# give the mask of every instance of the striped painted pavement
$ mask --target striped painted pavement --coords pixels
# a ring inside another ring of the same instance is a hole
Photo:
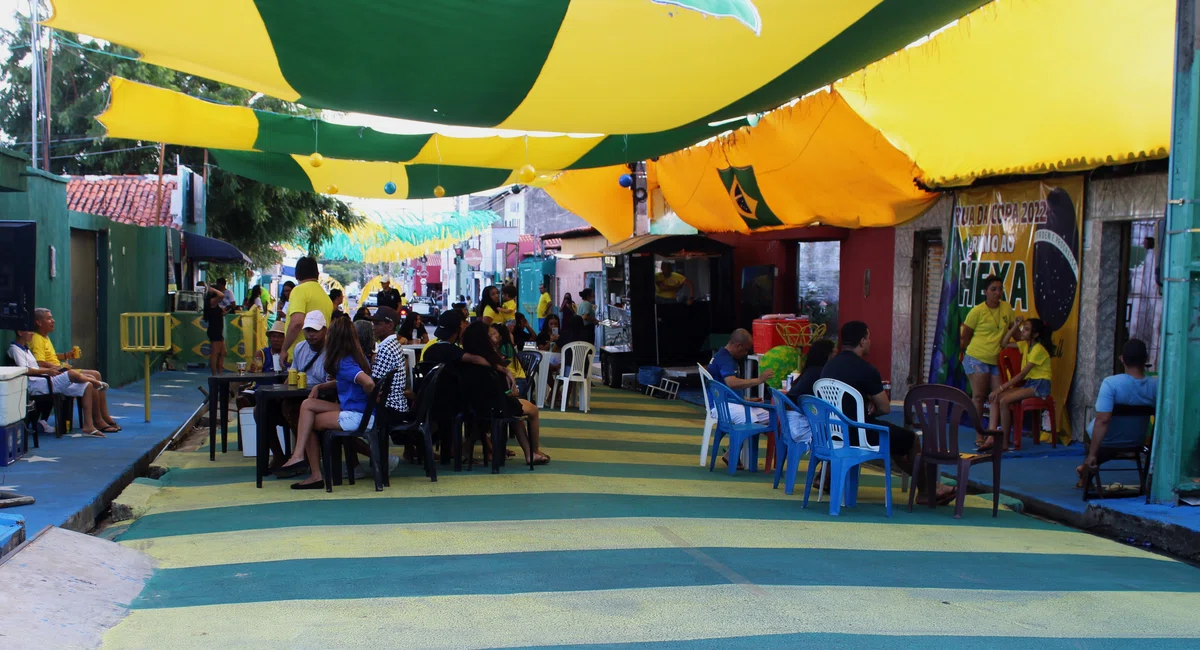
[[[543,447],[554,461],[533,471],[512,462],[497,476],[483,468],[457,474],[442,465],[438,483],[429,483],[416,465],[401,465],[387,490],[376,493],[370,480],[334,488],[334,493],[289,490],[289,481],[265,480],[263,490],[254,489],[253,464],[232,452],[208,462],[207,449],[163,454],[171,470],[158,481],[146,515],[107,530],[116,541],[154,556],[158,568],[124,620],[105,635],[104,648],[438,648],[573,646],[584,648],[789,648],[813,645],[860,647],[1196,647],[1200,631],[1200,571],[1184,563],[1013,512],[990,518],[990,500],[971,496],[964,519],[955,521],[950,507],[906,511],[897,485],[895,517],[884,516],[882,475],[869,471],[863,476],[859,505],[831,518],[826,501],[802,510],[800,489],[791,497],[772,489],[769,474],[710,472],[696,463],[703,412],[689,405],[596,387],[591,413],[543,411]]]

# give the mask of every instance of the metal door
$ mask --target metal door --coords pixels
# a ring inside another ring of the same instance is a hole
[[[72,229],[70,233],[71,291],[70,315],[71,335],[69,342],[60,338],[61,341],[81,348],[82,357],[71,364],[81,368],[99,369],[98,338],[99,290],[97,252],[97,233],[93,231]],[[56,315],[60,320],[62,315]]]

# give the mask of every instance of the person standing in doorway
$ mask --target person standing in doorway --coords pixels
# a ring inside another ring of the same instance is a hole
[[[318,281],[319,271],[316,259],[306,256],[297,260],[295,275],[300,282],[291,292],[287,313],[287,332],[284,343],[284,349],[288,351],[288,357],[290,362],[296,345],[302,337],[306,315],[314,310],[321,313],[326,324],[332,318],[333,304],[328,295]]]
[[[536,311],[536,323],[538,331],[541,331],[544,319],[550,314],[552,305],[552,298],[546,287],[545,283],[539,284],[539,299]]]
[[[962,365],[970,383],[972,399],[978,411],[982,415],[989,395],[1000,388],[999,357],[1002,339],[1011,326],[1015,317],[1012,307],[1003,298],[1003,282],[998,276],[989,276],[985,281],[985,301],[971,308],[960,330],[960,353]],[[995,428],[999,423],[999,413],[989,413],[989,426]],[[976,447],[985,447],[991,443],[989,439],[976,435]]]

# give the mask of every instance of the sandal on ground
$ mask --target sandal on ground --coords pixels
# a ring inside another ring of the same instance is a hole
[[[81,435],[85,437],[100,438],[106,438],[104,432],[97,430],[90,431],[84,431]]]
[[[982,445],[978,445],[976,450],[978,454],[979,453],[991,452],[994,446],[994,445],[990,440]]]
[[[98,430],[106,434],[115,433],[120,431],[120,427],[109,426]]]
[[[543,453],[539,452],[535,452],[533,462],[534,465],[544,465],[548,464],[552,460],[549,456]]]
[[[721,457],[722,462],[728,467],[729,464],[727,455]],[[744,464],[739,461],[737,468],[739,470],[745,469]]]
[[[505,457],[508,458],[512,458],[516,456],[516,455],[515,451],[506,448],[505,453]]]
[[[324,480],[318,480],[309,483],[299,482],[295,483],[290,486],[292,490],[305,490],[324,489]]]
[[[104,428],[105,431],[112,428],[113,432],[118,432],[124,430],[121,426],[113,422]]]
[[[954,502],[957,497],[957,490],[954,490],[936,498],[936,503],[939,505],[947,505]]]

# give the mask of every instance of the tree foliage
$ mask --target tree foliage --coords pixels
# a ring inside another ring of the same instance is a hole
[[[42,55],[49,61],[50,115],[50,158],[48,170],[58,174],[153,174],[159,169],[158,143],[105,138],[103,126],[93,118],[106,108],[109,94],[108,77],[119,76],[218,102],[289,114],[309,114],[306,108],[228,85],[133,60],[137,53],[117,45],[101,42],[83,42],[73,34],[45,29],[50,36]],[[275,264],[281,257],[274,244],[306,240],[310,253],[316,254],[335,228],[355,226],[361,218],[342,202],[322,195],[272,186],[236,176],[210,166],[207,197],[207,234],[234,244],[259,265]],[[6,145],[31,154],[31,108],[30,27],[28,16],[16,13],[16,31],[0,30],[0,42],[8,47],[8,56],[0,62],[0,78],[8,82],[0,88],[0,133]],[[173,174],[175,160],[197,171],[204,169],[203,149],[167,146],[164,172]]]

